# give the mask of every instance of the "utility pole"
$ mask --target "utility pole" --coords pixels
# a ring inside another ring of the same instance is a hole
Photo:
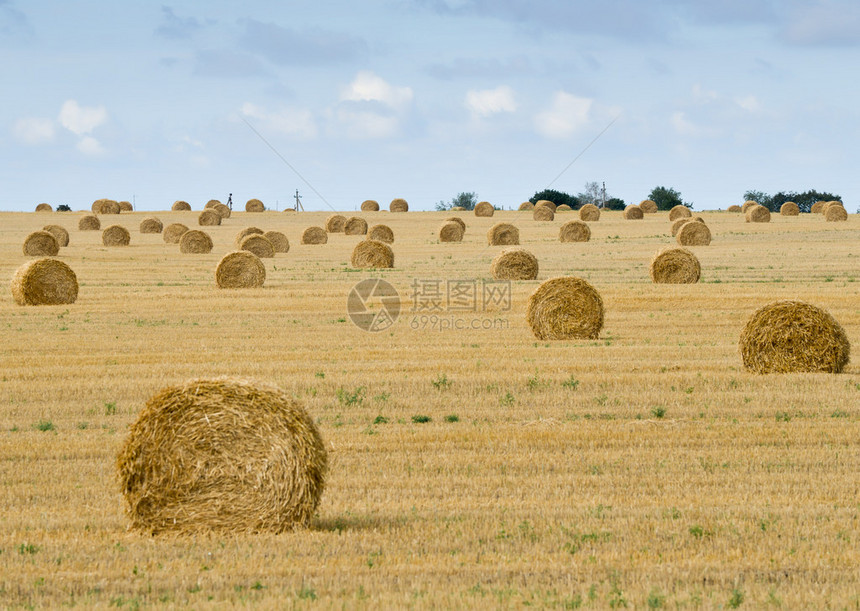
[[[605,181],[603,181],[602,186],[602,204],[601,208],[605,208],[606,200],[606,196]]]
[[[301,197],[298,190],[297,189],[294,196],[295,200],[295,210],[297,211],[301,210],[304,211],[303,207],[301,203]]]

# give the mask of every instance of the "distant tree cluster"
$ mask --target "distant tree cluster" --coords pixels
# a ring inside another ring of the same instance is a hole
[[[648,198],[656,203],[659,210],[670,210],[677,205],[681,205],[690,208],[692,207],[692,203],[683,201],[681,193],[674,189],[661,186],[653,188],[649,194]]]
[[[627,204],[622,199],[605,194],[601,185],[597,182],[588,182],[580,193],[573,195],[560,191],[551,189],[547,189],[535,193],[529,201],[535,203],[539,200],[546,200],[551,201],[557,205],[561,205],[565,204],[569,206],[573,209],[578,209],[582,206],[589,203],[612,210],[623,210]]]
[[[582,204],[577,197],[564,192],[552,189],[544,189],[544,190],[537,192],[529,199],[533,204],[540,200],[545,200],[553,202],[556,206],[565,205],[577,210]]]
[[[786,202],[790,201],[796,203],[800,211],[806,213],[810,212],[813,204],[817,201],[842,201],[841,196],[825,192],[819,192],[813,189],[802,193],[792,192],[779,192],[773,195],[770,195],[762,191],[750,190],[744,193],[743,197],[745,201],[752,200],[769,209],[773,212],[778,212],[781,206]]]
[[[473,210],[478,202],[477,195],[475,192],[461,192],[451,199],[449,203],[441,200],[435,204],[436,210],[441,211],[449,210],[454,207],[461,207],[466,210]]]

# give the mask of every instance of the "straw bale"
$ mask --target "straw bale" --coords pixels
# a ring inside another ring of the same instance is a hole
[[[240,250],[251,252],[261,258],[270,258],[274,257],[275,253],[274,247],[268,239],[262,234],[252,234],[245,237],[240,244]]]
[[[565,204],[563,204],[556,207],[556,213],[572,211],[571,207]]]
[[[727,210],[729,212],[735,213],[739,213],[743,212],[743,210],[741,206],[737,205],[730,205]]]
[[[366,211],[372,212],[381,210],[378,202],[374,200],[366,200],[362,202],[361,207],[360,206],[361,211]]]
[[[842,205],[829,205],[824,212],[825,220],[830,222],[839,221],[847,221],[848,217],[847,211],[845,209]]]
[[[41,203],[36,206],[35,211],[36,212],[53,212],[53,208],[50,204],[46,203]]]
[[[493,225],[488,231],[488,245],[519,245],[519,231],[515,226],[509,223],[500,222]]]
[[[82,231],[99,230],[101,226],[100,220],[94,215],[86,215],[81,217],[78,224],[78,229]]]
[[[235,237],[234,241],[236,246],[239,247],[244,239],[248,236],[254,234],[261,235],[265,233],[262,229],[257,227],[251,226],[243,229],[239,231]]]
[[[11,284],[11,290],[14,301],[19,305],[57,305],[74,303],[78,294],[78,284],[76,274],[67,264],[59,260],[50,258],[41,258],[29,261],[18,268],[13,276]]]
[[[817,214],[822,213],[823,210],[822,210],[826,202],[822,201],[815,201],[811,207],[811,208],[810,212],[813,213]]]
[[[440,242],[461,242],[464,235],[464,225],[451,220],[443,222],[439,230],[439,238]]]
[[[344,225],[344,233],[347,235],[366,235],[368,230],[368,224],[363,218],[354,216],[347,219]]]
[[[120,210],[120,212],[131,212],[134,210],[133,206],[131,202],[125,201],[119,201],[118,203]]]
[[[533,280],[537,278],[539,269],[538,261],[534,254],[520,247],[505,248],[495,257],[491,263],[490,270],[494,279],[499,280]]]
[[[466,224],[462,218],[455,216],[453,216],[451,217],[446,218],[444,222],[454,222],[460,225],[463,230],[464,233],[466,229]]]
[[[408,202],[404,199],[400,198],[396,198],[391,201],[389,208],[390,212],[408,212]]]
[[[798,216],[800,212],[798,205],[794,202],[789,201],[782,204],[780,208],[780,214],[783,216]]]
[[[526,201],[524,202],[523,202],[519,205],[518,210],[523,211],[530,211],[534,210],[534,204],[530,201]]]
[[[325,227],[327,232],[332,233],[343,233],[344,229],[344,225],[346,221],[346,217],[342,215],[338,214],[334,214],[327,217],[325,223]]]
[[[326,448],[313,420],[301,404],[279,388],[244,379],[223,377],[211,379],[197,379],[164,388],[151,398],[130,428],[117,457],[116,465],[131,530],[152,534],[240,533],[279,533],[310,525],[324,489],[328,465]]]
[[[301,241],[302,244],[327,244],[327,233],[324,228],[316,226],[312,226],[305,229],[302,234]]]
[[[601,211],[596,205],[592,204],[584,204],[580,209],[580,219],[583,221],[598,221],[600,217]]]
[[[189,211],[192,209],[189,203],[185,201],[181,200],[177,200],[172,204],[171,211]]]
[[[759,309],[750,317],[740,336],[739,347],[744,366],[748,371],[759,373],[821,372],[840,373],[850,358],[850,344],[844,329],[826,310],[805,302],[793,300],[773,302]]]
[[[222,203],[217,203],[210,208],[217,212],[221,216],[222,220],[226,219],[231,217],[232,212],[228,206]]]
[[[221,214],[211,207],[203,210],[198,217],[198,226],[216,226],[221,224],[222,220]]]
[[[771,214],[769,209],[763,206],[757,205],[748,208],[745,214],[746,222],[763,223],[768,223],[771,219]]]
[[[263,286],[266,276],[265,266],[259,257],[249,251],[242,250],[229,253],[223,257],[217,266],[215,274],[216,284],[219,288],[257,288]]]
[[[640,209],[638,205],[632,204],[625,207],[624,212],[624,218],[628,220],[640,220],[644,218],[644,214],[641,208]]]
[[[36,256],[40,257],[51,256],[56,256],[60,250],[60,245],[53,233],[44,230],[40,230],[31,233],[26,237],[23,243],[23,254],[27,256]]]
[[[658,205],[653,200],[647,199],[640,202],[639,206],[643,213],[650,214],[658,212]]]
[[[180,235],[178,241],[180,252],[184,254],[207,254],[211,252],[214,246],[213,241],[207,233],[201,230],[187,230]]]
[[[553,221],[555,215],[554,208],[546,205],[539,205],[534,207],[533,214],[533,219],[536,221]]]
[[[682,284],[697,283],[701,275],[701,267],[696,255],[686,248],[676,247],[667,247],[658,252],[650,262],[649,271],[653,283]]]
[[[492,217],[495,211],[494,207],[490,202],[482,201],[475,205],[474,212],[475,216],[480,217]]]
[[[379,241],[370,239],[366,239],[359,242],[355,247],[352,253],[351,260],[351,266],[354,268],[392,268],[394,265],[394,254],[392,249],[389,245]]]
[[[758,204],[759,203],[754,200],[747,200],[742,204],[741,209],[744,214],[751,208],[758,205]]]
[[[54,224],[43,226],[43,230],[52,233],[57,240],[60,247],[67,247],[70,239],[69,232],[62,226]]]
[[[677,242],[683,246],[706,246],[710,244],[711,240],[711,233],[706,224],[697,220],[693,220],[682,225],[679,229],[676,236]]]
[[[207,209],[212,208],[217,205],[223,203],[219,200],[215,199],[211,199],[204,205],[204,209]]]
[[[247,201],[245,205],[245,212],[265,212],[265,207],[262,201],[256,198],[252,198]]]
[[[538,200],[535,204],[535,208],[543,206],[549,207],[554,213],[556,210],[556,204],[548,200]]]
[[[265,238],[267,238],[272,245],[276,253],[288,253],[290,246],[287,236],[280,231],[267,231],[263,234]]]
[[[389,244],[394,243],[394,235],[393,231],[389,226],[382,224],[378,224],[370,227],[367,234],[369,239],[377,240]]]
[[[669,220],[672,221],[676,220],[682,217],[691,217],[692,215],[690,209],[685,206],[681,205],[675,205],[669,212]]]
[[[596,339],[603,326],[604,318],[604,310],[602,298],[594,288],[583,279],[574,277],[559,277],[543,282],[528,299],[526,311],[527,321],[535,336],[541,340],[566,339]]]
[[[103,230],[102,235],[102,242],[104,246],[127,246],[130,244],[131,238],[130,232],[124,227],[119,225],[112,225]]]
[[[591,235],[591,231],[588,225],[584,222],[580,220],[571,220],[562,225],[559,232],[559,240],[562,242],[586,242],[590,240]]]
[[[147,217],[141,221],[140,226],[140,233],[161,233],[163,230],[163,224],[158,218],[154,217]]]
[[[186,225],[179,223],[172,223],[165,227],[162,233],[163,239],[165,243],[171,243],[175,244],[179,242],[182,235],[190,229]]]

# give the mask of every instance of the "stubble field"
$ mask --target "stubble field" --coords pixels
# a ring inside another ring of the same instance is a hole
[[[216,246],[210,255],[183,255],[159,235],[138,233],[145,212],[101,217],[102,225],[122,224],[132,232],[130,247],[103,247],[100,232],[77,231],[78,213],[0,213],[0,342],[0,607],[112,606],[394,608],[518,607],[595,608],[860,608],[860,234],[860,217],[829,224],[819,215],[775,216],[770,224],[747,224],[739,213],[701,213],[715,237],[709,247],[694,247],[704,272],[696,285],[655,285],[648,276],[649,259],[662,246],[674,243],[665,211],[633,222],[605,211],[587,243],[559,244],[558,227],[577,213],[560,213],[553,222],[535,222],[528,213],[499,212],[491,219],[460,212],[468,227],[463,243],[438,243],[437,230],[447,212],[353,213],[394,229],[394,270],[351,270],[349,258],[358,236],[330,235],[328,245],[300,245],[301,230],[323,223],[328,213],[235,213],[220,227],[206,227]],[[149,397],[168,384],[223,374],[281,385],[306,405],[329,448],[330,476],[312,528],[276,536],[219,533],[194,537],[150,537],[128,531],[114,461],[130,425]],[[839,374],[755,375],[744,372],[736,344],[743,326],[756,308],[778,299],[802,299],[825,308],[843,325],[854,349],[852,362]],[[540,280],[511,283],[511,309],[477,306],[474,311],[414,312],[419,293],[436,282],[474,281],[479,289],[499,248],[486,246],[486,230],[499,219],[516,223],[523,245],[540,259]],[[560,275],[582,276],[602,294],[607,316],[599,340],[536,342],[525,321],[525,301],[541,281]],[[58,256],[76,271],[81,291],[73,306],[19,307],[12,300],[8,280],[25,259],[20,248],[25,235],[51,222],[67,227],[72,241]],[[250,225],[287,234],[291,250],[266,261],[267,281],[261,290],[218,290],[213,271],[239,230]],[[367,333],[351,323],[345,302],[357,281],[378,276],[393,284],[403,298],[400,319],[386,331]],[[197,212],[162,212],[156,217],[196,228]]]

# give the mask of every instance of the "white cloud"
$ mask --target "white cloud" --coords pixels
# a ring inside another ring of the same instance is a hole
[[[98,140],[91,136],[85,136],[77,143],[77,149],[81,152],[87,155],[98,155],[104,152],[104,149]]]
[[[95,128],[107,121],[107,111],[103,106],[91,107],[82,107],[74,100],[68,100],[64,102],[60,111],[59,118],[61,125],[77,135],[82,135],[91,133]]]
[[[12,130],[14,137],[21,142],[28,145],[34,145],[49,142],[54,139],[55,128],[54,123],[51,119],[43,118],[20,118],[13,125]]]
[[[761,104],[759,100],[753,95],[743,97],[735,99],[736,104],[743,109],[750,112],[755,112],[761,110]]]
[[[507,86],[501,86],[494,89],[478,90],[471,90],[467,92],[465,102],[466,106],[473,114],[486,117],[501,112],[514,112],[517,108],[513,90]]]
[[[580,97],[561,91],[554,94],[552,106],[548,109],[535,116],[535,125],[538,132],[547,138],[566,138],[588,123],[593,100]]]
[[[247,117],[263,121],[268,129],[292,136],[305,139],[311,139],[317,136],[317,127],[312,113],[308,110],[287,108],[276,112],[270,112],[250,102],[245,102],[241,109],[241,113]]]
[[[402,109],[409,105],[413,98],[413,92],[411,88],[393,86],[380,77],[369,71],[360,71],[350,85],[342,91],[341,101],[362,102],[379,102],[396,109]]]

